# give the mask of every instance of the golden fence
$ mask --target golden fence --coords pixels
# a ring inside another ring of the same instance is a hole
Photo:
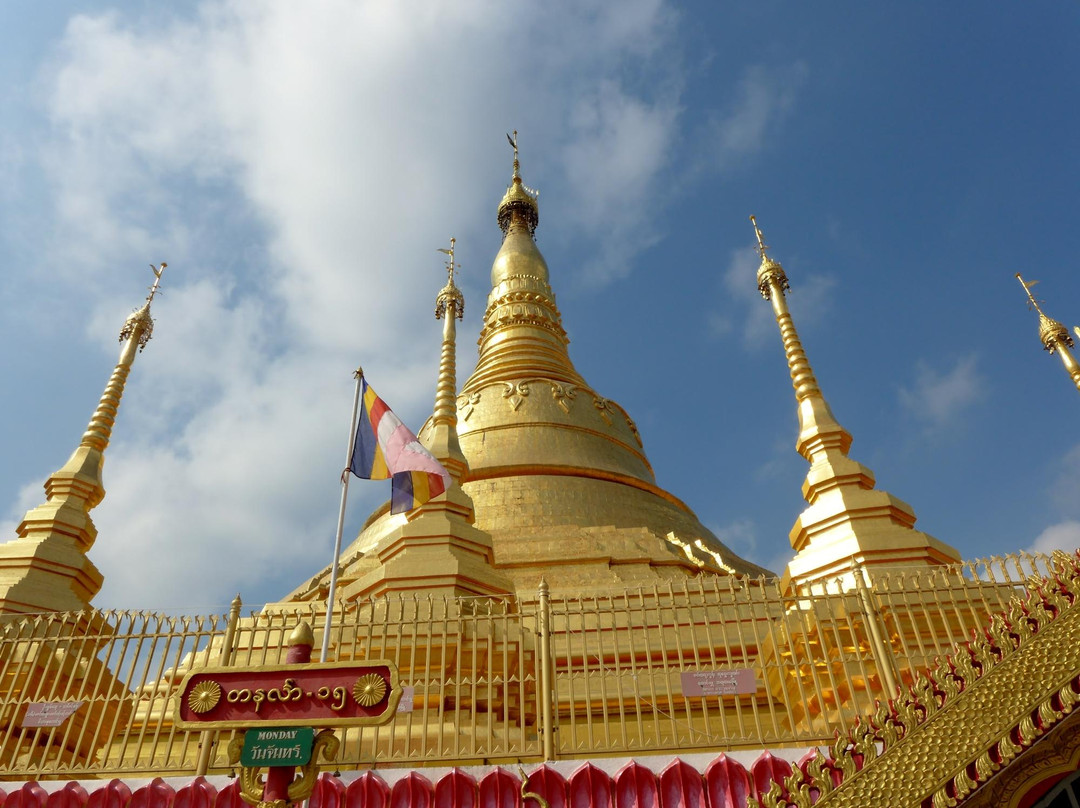
[[[1001,612],[1030,575],[1048,575],[1045,557],[1019,555],[975,564],[856,573],[800,592],[784,592],[778,580],[703,576],[681,584],[578,597],[550,597],[544,584],[534,598],[481,599],[405,596],[350,603],[333,621],[332,660],[387,659],[397,666],[404,692],[399,709],[387,725],[340,729],[339,768],[521,761],[677,751],[827,744],[856,719],[986,625],[990,614]],[[288,637],[300,619],[320,628],[326,615],[317,608],[265,610],[241,617],[239,600],[228,615],[193,617],[107,611],[8,618],[0,622],[0,778],[103,777],[125,774],[187,774],[229,770],[225,752],[233,732],[192,732],[173,726],[173,704],[181,677],[202,666],[283,663]],[[27,708],[40,703],[79,702],[75,712],[57,727],[23,727]]]

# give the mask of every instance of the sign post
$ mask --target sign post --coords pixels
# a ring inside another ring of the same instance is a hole
[[[234,737],[228,748],[229,763],[240,766],[241,798],[254,808],[286,808],[310,797],[318,775],[318,759],[333,760],[340,743],[330,727],[385,724],[392,720],[402,694],[395,664],[384,660],[366,660],[362,665],[350,662],[310,663],[314,638],[310,626],[304,621],[292,633],[285,664],[244,667],[211,666],[192,671],[181,681],[173,722],[180,729],[238,729],[246,732]],[[265,784],[260,781],[259,770],[267,767]]]

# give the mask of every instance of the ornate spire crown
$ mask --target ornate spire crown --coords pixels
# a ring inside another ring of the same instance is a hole
[[[756,249],[762,261],[757,273],[758,288],[764,299],[771,300],[772,285],[774,282],[782,295],[791,288],[782,265],[768,256],[767,252],[768,246],[764,241],[762,231],[758,228],[755,216],[751,214],[750,218],[757,238],[758,245]]]
[[[1039,335],[1045,350],[1052,354],[1063,345],[1070,348],[1074,346],[1074,342],[1066,327],[1059,322],[1047,316],[1042,310],[1038,301],[1031,292],[1031,288],[1039,282],[1039,280],[1025,281],[1019,272],[1014,276],[1019,280],[1026,293],[1031,307],[1038,312],[1040,320]]]
[[[431,450],[459,485],[467,468],[467,462],[462,454],[457,433],[457,412],[455,403],[457,392],[456,361],[456,321],[463,318],[464,296],[454,283],[455,270],[460,266],[455,259],[455,238],[451,237],[449,249],[438,247],[438,251],[446,255],[447,283],[438,293],[435,309],[435,318],[443,320],[443,335],[432,424],[433,428],[429,441]]]
[[[451,314],[459,320],[463,319],[464,299],[462,292],[455,286],[455,272],[461,265],[455,261],[454,251],[456,239],[451,236],[449,249],[438,247],[438,251],[448,256],[446,266],[448,279],[446,284],[437,296],[435,312],[436,319],[442,319],[449,309]]]
[[[505,236],[514,224],[520,222],[528,227],[530,235],[534,235],[539,219],[537,199],[539,192],[524,185],[520,175],[520,166],[517,141],[517,130],[513,130],[513,135],[506,134],[514,153],[512,182],[498,207],[497,219],[500,228]]]

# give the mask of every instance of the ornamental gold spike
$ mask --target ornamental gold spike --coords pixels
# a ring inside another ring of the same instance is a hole
[[[1052,354],[1057,353],[1061,358],[1063,364],[1078,390],[1080,390],[1080,365],[1073,356],[1070,349],[1075,345],[1074,341],[1065,326],[1045,314],[1031,290],[1038,280],[1025,281],[1020,273],[1016,273],[1016,277],[1023,287],[1028,298],[1029,304],[1039,315],[1039,337],[1045,350]],[[1079,337],[1080,329],[1076,329]]]
[[[517,130],[515,128],[512,135],[507,134],[507,138],[513,150],[514,157],[513,168],[513,176],[518,179],[520,179],[520,170],[518,146],[517,144],[518,134]]]
[[[960,560],[957,551],[913,528],[916,516],[909,506],[883,491],[876,490],[873,472],[847,455],[852,438],[834,416],[822,392],[796,330],[784,293],[789,289],[784,268],[767,254],[767,246],[755,217],[751,216],[761,262],[756,278],[763,297],[771,302],[779,329],[797,403],[799,431],[795,449],[811,464],[802,490],[809,507],[800,515],[789,536],[796,553],[784,573],[785,586],[799,586],[824,579],[852,578],[856,561],[865,568],[914,563],[939,564]]]
[[[772,302],[782,339],[797,400],[801,402],[807,398],[814,397],[825,401],[796,329],[785,299],[785,292],[790,289],[787,277],[781,265],[767,255],[767,247],[755,217],[751,215],[750,219],[755,231],[761,263],[757,272],[758,288],[764,298]]]
[[[754,215],[750,215],[750,220],[753,226],[756,236],[758,244],[757,251],[762,260],[767,260],[767,246],[764,241],[762,232],[758,226]]]
[[[455,275],[461,264],[455,260],[455,250],[456,238],[450,237],[450,248],[438,248],[437,251],[448,256],[446,264],[447,276],[447,283],[437,297],[435,313],[436,319],[442,319],[448,307],[452,308],[452,315],[460,320],[463,316],[464,302],[463,296],[455,284]]]
[[[438,293],[435,309],[435,318],[443,320],[443,335],[439,365],[430,449],[459,483],[467,464],[461,451],[457,433],[456,328],[455,320],[462,320],[464,308],[464,295],[456,286],[454,280],[455,273],[460,264],[456,262],[455,251],[456,239],[451,236],[449,248],[438,248],[438,252],[446,255],[447,284]]]
[[[755,216],[751,214],[750,219],[754,229],[758,244],[756,250],[762,260],[757,273],[758,287],[763,299],[770,300],[777,294],[782,299],[785,293],[790,287],[786,274],[780,263],[770,258],[767,253],[768,246],[764,241],[763,234],[757,224]]]
[[[524,185],[520,172],[517,130],[513,130],[513,135],[507,134],[507,138],[513,150],[514,157],[512,181],[499,206],[497,218],[500,227],[505,235],[516,218],[528,226],[530,235],[534,235],[538,220],[537,191]]]
[[[18,541],[0,545],[0,567],[9,571],[6,579],[0,582],[0,613],[38,611],[76,611],[87,607],[102,585],[103,577],[86,555],[98,535],[89,514],[106,496],[102,476],[105,452],[109,444],[126,382],[136,357],[150,339],[153,329],[150,307],[154,297],[159,291],[161,276],[167,264],[152,268],[155,279],[144,304],[128,317],[120,334],[122,346],[118,360],[78,445],[66,463],[45,482],[46,502],[28,511],[17,529]],[[38,556],[49,559],[48,564],[42,564]]]

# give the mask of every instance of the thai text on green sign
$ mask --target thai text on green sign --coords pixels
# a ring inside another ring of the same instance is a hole
[[[251,767],[278,766],[297,766],[307,764],[311,757],[314,729],[310,727],[267,727],[248,730],[245,734],[241,760],[241,765]]]

